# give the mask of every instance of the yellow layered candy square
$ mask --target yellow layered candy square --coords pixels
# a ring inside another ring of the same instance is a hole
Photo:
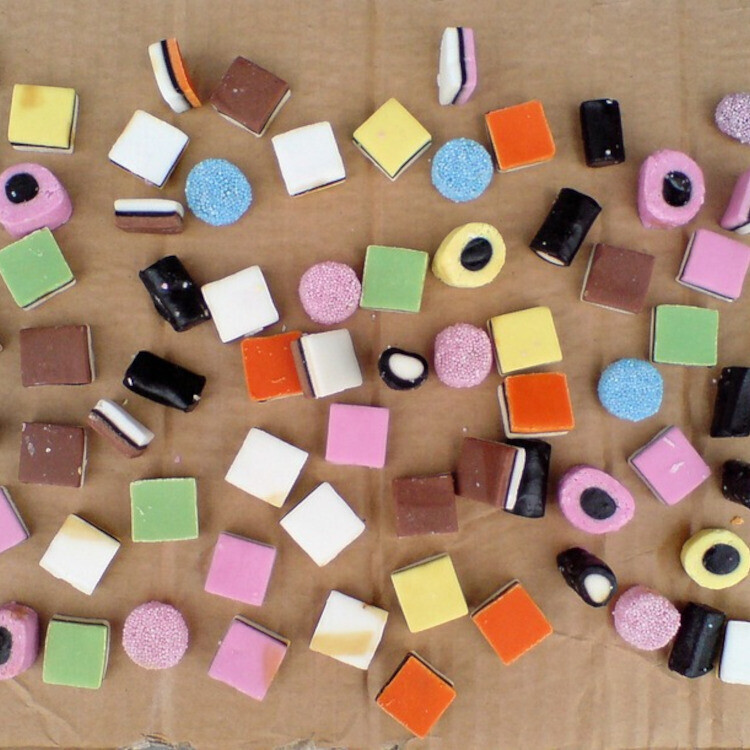
[[[498,369],[503,374],[509,373],[561,361],[562,355],[551,311],[548,307],[540,306],[497,316],[490,319],[488,325],[494,344]]]
[[[71,153],[73,149],[78,107],[78,98],[75,90],[70,88],[16,84],[13,89],[8,130],[8,138],[12,146],[18,150],[39,151],[50,151]]]

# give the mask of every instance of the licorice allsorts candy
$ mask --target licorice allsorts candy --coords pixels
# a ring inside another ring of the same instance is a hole
[[[742,367],[727,367],[722,369],[718,383],[713,418],[710,430],[711,437],[746,437],[750,435],[750,368]]]
[[[139,273],[139,277],[151,296],[154,306],[159,314],[178,332],[187,330],[198,324],[210,319],[211,316],[200,289],[195,283],[178,257],[173,255],[164,257]]]
[[[548,480],[551,450],[551,445],[543,440],[535,439],[515,439],[506,441],[511,445],[520,449],[524,452],[525,459],[523,471],[514,496],[508,496],[503,509],[510,513],[527,518],[541,518],[545,515],[548,486]]]
[[[680,560],[685,571],[691,579],[701,586],[713,590],[722,590],[738,584],[746,578],[750,572],[750,549],[738,535],[726,529],[710,528],[697,532],[684,543],[680,555]]]
[[[725,498],[729,500],[750,508],[750,464],[739,460],[728,460],[723,464],[722,481],[722,492]]]
[[[147,351],[139,351],[126,371],[123,383],[128,389],[141,396],[157,403],[187,412],[195,408],[200,399],[207,378]]]
[[[600,167],[619,164],[625,160],[625,153],[619,103],[612,99],[601,99],[582,102],[580,106],[580,113],[584,150],[586,162],[589,167]]]
[[[606,563],[595,555],[578,546],[561,552],[557,557],[558,568],[566,582],[579,596],[585,603],[593,607],[601,607],[607,604],[617,591],[617,580],[615,575]]]
[[[114,201],[114,212],[115,226],[124,231],[134,233],[167,234],[177,234],[183,232],[184,207],[178,201],[150,198],[144,199],[135,198],[131,199],[118,199]]]
[[[668,663],[669,669],[689,678],[700,677],[712,671],[719,649],[721,635],[727,617],[723,612],[701,604],[689,602],[681,612],[681,624],[672,647]]]
[[[530,245],[531,249],[542,259],[559,266],[568,266],[572,263],[592,225],[601,211],[601,206],[592,198],[571,188],[563,188],[558,195],[550,211]]]
[[[381,378],[388,387],[395,390],[409,390],[417,388],[427,379],[429,370],[427,359],[419,354],[394,347],[388,347],[381,354],[378,360],[378,371]]]
[[[39,623],[36,611],[25,605],[13,601],[0,607],[0,681],[16,677],[31,667],[36,659],[39,649]]]
[[[495,279],[505,263],[506,251],[504,240],[496,228],[489,224],[480,222],[472,222],[458,227],[449,233],[438,248],[432,260],[432,270],[435,276],[449,286],[464,288],[474,288],[486,285]]]

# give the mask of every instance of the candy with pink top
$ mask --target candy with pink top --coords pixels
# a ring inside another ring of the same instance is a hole
[[[37,613],[31,608],[25,605],[14,602],[10,602],[0,607],[0,680],[5,680],[13,678],[24,672],[32,666],[37,657],[39,649],[39,625]]]
[[[724,214],[720,222],[721,227],[727,230],[735,232],[739,234],[750,234],[750,169],[739,175],[728,205]]]
[[[324,325],[335,325],[347,319],[358,309],[361,293],[361,284],[354,270],[346,264],[332,261],[325,261],[314,265],[305,271],[299,282],[298,293],[303,307],[308,316],[315,322]]]
[[[123,629],[123,647],[132,661],[143,668],[153,670],[173,667],[181,661],[188,647],[189,634],[184,618],[176,608],[168,604],[152,600],[137,607],[126,618]]]
[[[475,326],[465,323],[459,323],[443,329],[436,337],[434,344],[434,366],[437,377],[444,384],[453,388],[467,388],[477,386],[487,378],[493,366],[492,344],[486,332]]]
[[[680,613],[672,603],[662,595],[643,586],[637,585],[624,592],[615,605],[613,612],[615,629],[624,640],[635,648],[647,651],[655,651],[665,646],[675,637],[680,625]]]

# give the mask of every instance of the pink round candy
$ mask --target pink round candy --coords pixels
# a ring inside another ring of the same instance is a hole
[[[327,261],[313,265],[301,277],[298,289],[299,296],[304,310],[314,322],[325,325],[337,324],[349,318],[358,308],[361,294],[361,284],[354,270],[349,266],[339,262]]]
[[[475,326],[465,323],[458,323],[442,330],[435,338],[434,347],[434,367],[438,379],[447,386],[455,388],[467,388],[477,386],[485,380],[492,368],[493,359],[491,342],[486,332]]]
[[[680,625],[680,613],[672,603],[662,595],[643,586],[637,585],[624,592],[617,601],[613,611],[615,630],[627,643],[640,650],[653,651],[666,646],[676,634]]]
[[[25,605],[14,602],[10,602],[0,607],[0,654],[4,660],[0,667],[0,680],[5,680],[13,678],[21,674],[30,668],[36,660],[39,649],[39,620],[36,611]]]
[[[152,601],[136,607],[128,616],[123,627],[123,647],[133,662],[146,669],[164,669],[174,666],[180,662],[186,652],[188,644],[188,628],[182,615],[177,609],[166,603]]]
[[[719,103],[715,112],[715,122],[720,131],[744,144],[750,144],[750,93],[743,92],[726,95]]]

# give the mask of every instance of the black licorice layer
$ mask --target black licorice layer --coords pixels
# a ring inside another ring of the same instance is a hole
[[[17,172],[8,179],[4,187],[7,199],[14,204],[19,204],[29,202],[37,196],[39,191],[39,185],[37,180],[30,174],[26,172]]]
[[[388,387],[395,390],[411,390],[417,388],[424,383],[428,376],[429,372],[429,368],[427,360],[418,353],[408,351],[393,347],[388,347],[381,354],[378,360],[378,371],[381,378]],[[397,377],[390,368],[389,362],[391,357],[396,354],[400,354],[419,361],[423,368],[422,373],[419,377],[413,380],[407,380]]]
[[[588,606],[601,607],[607,604],[617,591],[617,580],[614,573],[605,562],[591,553],[579,547],[573,547],[557,555],[557,562],[558,568],[566,582]],[[610,583],[611,589],[609,596],[601,602],[595,602],[589,597],[585,587],[585,581],[586,577],[593,574],[603,575]]]
[[[9,660],[12,654],[13,638],[11,633],[7,628],[0,626],[0,665],[6,664]]]
[[[692,183],[689,177],[684,173],[677,171],[670,171],[664,177],[662,183],[662,196],[665,202],[670,206],[679,208],[687,205],[690,201],[692,193]]]
[[[542,258],[556,265],[569,266],[574,259],[592,225],[601,211],[600,205],[592,198],[573,189],[563,188],[558,195],[548,215],[529,246]]]
[[[150,294],[156,311],[178,332],[185,331],[207,320],[211,317],[200,290],[177,256],[166,256],[147,268],[139,272],[139,277]]]
[[[750,368],[742,367],[723,367],[717,386],[717,391],[710,433],[711,437],[745,437],[750,436]]]
[[[596,520],[604,520],[609,518],[616,513],[618,506],[614,498],[601,488],[597,487],[588,487],[581,493],[579,501],[581,508],[586,515]]]
[[[718,653],[720,640],[726,616],[723,612],[707,606],[689,602],[681,613],[681,622],[668,661],[669,669],[689,678],[700,677],[712,671]]]
[[[508,513],[528,518],[541,518],[545,514],[548,489],[548,480],[551,451],[551,445],[543,440],[535,439],[513,439],[505,441],[510,445],[524,449],[525,453],[525,463],[518,489],[516,501],[513,508],[504,508]]]
[[[625,160],[625,153],[619,104],[616,100],[608,99],[584,101],[580,106],[580,116],[586,164],[590,167],[600,167],[614,165],[621,163]]]
[[[702,564],[707,571],[715,575],[728,575],[735,571],[740,564],[741,560],[741,553],[737,548],[729,544],[716,544],[709,548],[704,554],[702,560]]]
[[[137,394],[160,404],[187,412],[192,410],[197,405],[206,382],[206,378],[147,351],[139,351],[126,371],[123,383],[127,388]]]
[[[451,103],[454,105],[466,86],[467,74],[465,55],[465,48],[464,31],[462,27],[458,27],[457,32],[459,47],[459,61],[461,73],[461,84],[457,93]]]
[[[723,464],[722,479],[722,492],[725,498],[729,500],[750,508],[750,464],[739,460],[728,460]]]

